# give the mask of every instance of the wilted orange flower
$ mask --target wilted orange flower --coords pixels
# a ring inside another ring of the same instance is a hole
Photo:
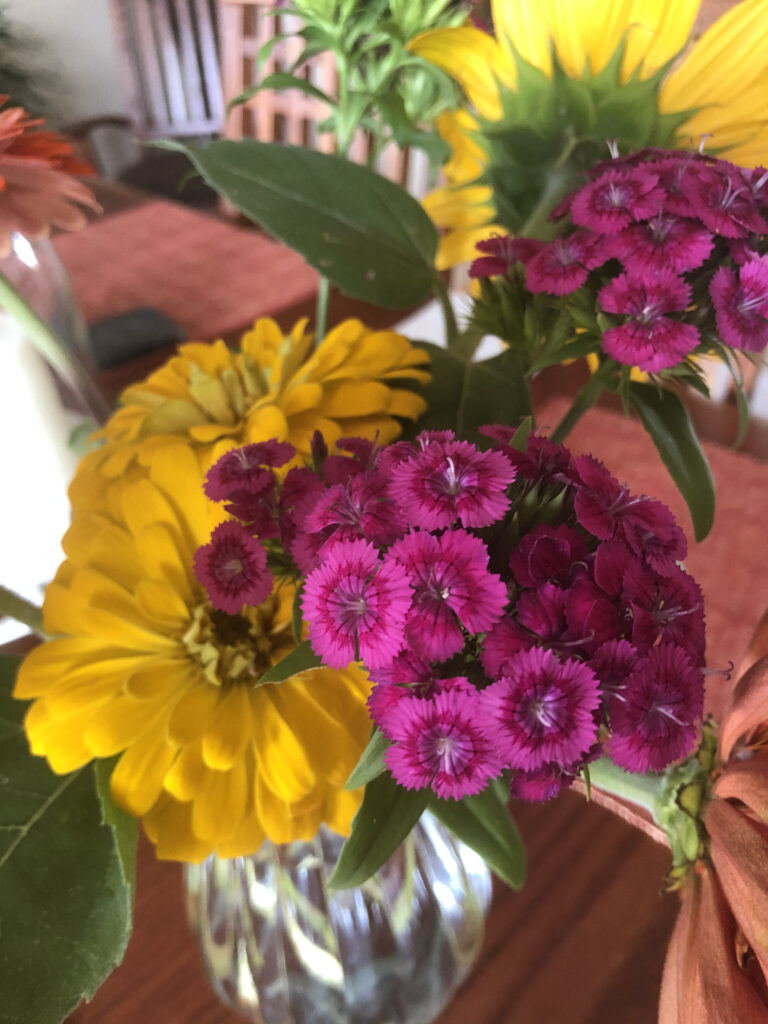
[[[667,954],[662,983],[658,1024],[760,1024],[768,1019],[768,613],[757,630],[720,728],[714,780],[702,816],[706,836],[704,853],[689,870],[681,887],[683,902]]]
[[[100,207],[91,191],[71,175],[92,173],[91,168],[75,156],[71,143],[55,133],[39,130],[44,120],[31,118],[20,106],[0,110],[0,258],[10,252],[12,233],[18,232],[31,239],[47,235],[52,227],[72,230],[82,227],[87,221],[81,205],[97,211]],[[0,107],[9,97],[0,95]]]

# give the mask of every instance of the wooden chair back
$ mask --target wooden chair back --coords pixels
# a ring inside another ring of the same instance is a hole
[[[222,74],[225,99],[229,101],[257,83],[269,74],[290,69],[303,48],[303,40],[294,34],[301,26],[300,19],[282,10],[269,0],[219,0]],[[329,115],[328,107],[322,101],[294,89],[283,91],[266,90],[257,94],[247,103],[232,110],[227,119],[225,132],[229,138],[249,138],[306,146],[325,152],[332,152],[334,147],[332,135],[318,131],[318,125]],[[424,154],[415,150],[401,150],[392,144],[382,152],[374,165],[382,174],[406,187],[413,195],[423,196],[429,188],[429,166]],[[309,60],[302,68],[301,74],[314,86],[332,95],[339,87],[334,55],[326,53]],[[370,138],[358,131],[350,150],[350,158],[360,163],[368,163]],[[288,37],[275,45],[258,69],[257,58],[265,44],[282,33]]]
[[[221,81],[216,0],[111,0],[132,120],[137,134],[142,138],[205,136],[220,133],[223,127],[225,111]]]

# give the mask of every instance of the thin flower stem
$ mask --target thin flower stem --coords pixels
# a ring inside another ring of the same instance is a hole
[[[570,408],[552,434],[551,439],[557,443],[562,443],[584,413],[588,411],[595,403],[604,389],[606,380],[612,369],[609,363],[600,367],[577,393]]]
[[[0,616],[7,616],[25,625],[33,632],[41,636],[46,636],[44,628],[41,609],[24,598],[0,584]]]
[[[327,328],[328,311],[330,287],[330,282],[328,278],[321,275],[319,281],[316,302],[315,331],[315,345],[319,344],[325,336]]]
[[[630,802],[646,810],[658,825],[659,800],[663,783],[663,776],[655,775],[644,775],[626,772],[607,758],[600,758],[589,765],[589,771],[591,786]]]
[[[18,292],[7,276],[0,271],[0,304],[20,326],[41,355],[69,386],[101,423],[107,418],[109,411],[106,401],[91,380],[87,370],[78,356],[71,348],[67,347]]]
[[[456,319],[454,310],[446,284],[441,275],[436,275],[435,294],[442,310],[445,327],[446,345],[449,350],[455,350],[461,340],[461,336]],[[474,352],[474,348],[468,356],[469,359]]]

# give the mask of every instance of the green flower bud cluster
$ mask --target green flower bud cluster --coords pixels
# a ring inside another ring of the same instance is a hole
[[[338,152],[346,155],[358,129],[368,136],[368,165],[372,165],[389,142],[401,147],[422,148],[436,168],[449,154],[449,146],[435,133],[434,124],[439,115],[458,106],[460,95],[449,75],[406,50],[409,42],[425,30],[462,25],[472,4],[466,0],[294,0],[279,10],[281,17],[293,15],[301,19],[302,26],[296,34],[304,40],[303,51],[291,67],[265,77],[257,86],[233,100],[234,104],[246,101],[262,89],[297,89],[326,103],[330,114],[318,127],[319,131],[333,134]],[[326,52],[334,53],[339,85],[335,92],[325,92],[306,77],[306,64],[312,59]],[[262,65],[287,33],[267,42],[256,62]]]

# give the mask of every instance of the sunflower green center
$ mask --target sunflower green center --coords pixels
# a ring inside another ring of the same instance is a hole
[[[224,687],[238,684],[251,685],[272,665],[283,658],[294,646],[289,624],[275,622],[276,602],[272,599],[257,607],[248,607],[235,616],[213,609],[208,603],[200,604],[194,609],[189,627],[181,639],[189,657],[201,667],[207,680],[214,685]]]

